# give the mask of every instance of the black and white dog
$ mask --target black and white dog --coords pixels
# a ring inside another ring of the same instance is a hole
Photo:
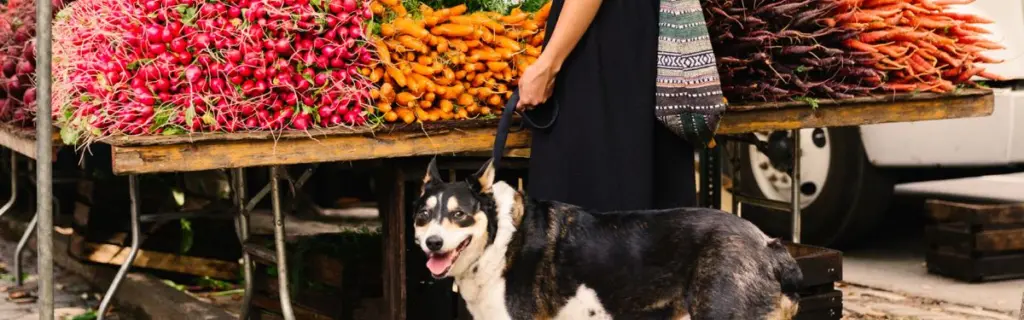
[[[428,256],[427,266],[435,278],[453,277],[459,291],[474,319],[713,319],[791,319],[796,312],[796,288],[803,277],[796,263],[779,240],[770,238],[749,222],[734,215],[711,209],[689,208],[653,211],[594,213],[573,205],[529,198],[504,182],[495,181],[495,170],[489,161],[471,180],[445,183],[441,180],[435,161],[430,162],[420,197],[414,205],[415,240]]]

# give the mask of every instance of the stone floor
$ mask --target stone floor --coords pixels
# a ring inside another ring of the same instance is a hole
[[[0,320],[26,320],[39,318],[36,300],[37,279],[35,275],[36,269],[36,257],[33,250],[26,250],[23,254],[23,273],[26,277],[24,286],[20,288],[15,287],[13,271],[13,254],[17,243],[0,239]],[[95,315],[92,311],[98,307],[102,292],[93,288],[83,278],[54,266],[55,295],[54,310],[56,319],[73,319],[77,317],[81,320],[94,319],[89,315]],[[108,313],[108,319],[117,319],[116,311]],[[65,254],[60,251],[54,254]]]
[[[840,288],[844,295],[844,319],[899,319],[932,320],[1017,320],[1018,318],[1006,313],[987,310],[977,307],[958,305],[945,302],[853,285],[845,284]]]

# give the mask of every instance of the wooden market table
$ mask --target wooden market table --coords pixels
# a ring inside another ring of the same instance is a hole
[[[378,159],[395,159],[419,156],[475,153],[484,155],[491,150],[495,132],[492,122],[433,124],[413,129],[356,130],[344,129],[303,132],[265,133],[203,134],[187,136],[119,137],[100,140],[112,147],[113,171],[117,174],[133,176],[138,174],[193,171],[232,168],[239,178],[243,167],[267,166],[271,168],[272,204],[275,213],[276,239],[283,243],[283,228],[277,196],[277,166],[283,165]],[[915,94],[878,96],[839,101],[819,100],[813,107],[806,102],[731,105],[719,128],[720,136],[763,131],[793,130],[804,128],[854,126],[869,124],[990,116],[994,107],[994,99],[989,89],[964,89],[951,94]],[[406,168],[396,161],[385,160],[384,175],[388,180],[381,190],[389,200],[380,204],[385,246],[384,292],[388,319],[404,319],[406,294],[405,269],[405,182],[409,179]],[[528,157],[529,131],[509,133],[506,150],[511,157]],[[282,305],[291,305],[286,291],[282,290]],[[283,256],[283,245],[278,245],[277,252],[279,257]],[[283,259],[278,259],[279,268],[285,267]],[[245,184],[234,181],[236,186]]]

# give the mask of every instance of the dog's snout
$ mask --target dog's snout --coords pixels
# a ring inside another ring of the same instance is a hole
[[[427,248],[432,251],[437,251],[441,249],[443,245],[443,239],[439,236],[435,235],[427,238],[425,243],[426,243]]]

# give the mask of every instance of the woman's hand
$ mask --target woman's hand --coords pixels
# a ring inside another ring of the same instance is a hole
[[[554,64],[541,59],[538,59],[535,63],[529,66],[523,74],[519,82],[519,89],[520,99],[517,106],[517,110],[522,111],[527,109],[531,109],[546,102],[552,94],[556,75],[558,71]]]

